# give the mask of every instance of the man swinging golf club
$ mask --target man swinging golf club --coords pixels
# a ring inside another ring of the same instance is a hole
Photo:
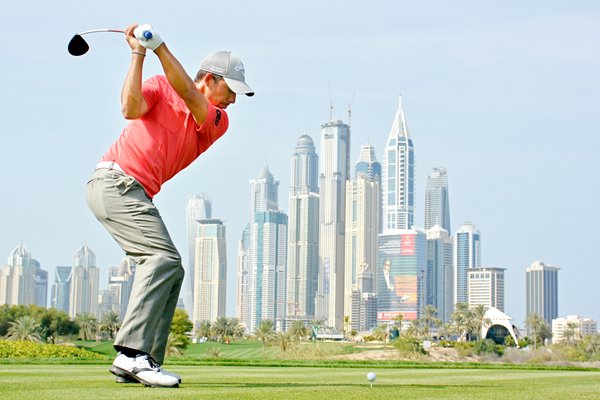
[[[114,344],[115,349],[119,352],[110,369],[118,382],[137,382],[154,387],[177,387],[181,380],[179,375],[162,370],[166,345],[184,274],[180,256],[152,199],[159,191],[162,184],[184,169],[226,132],[228,125],[228,117],[224,109],[235,102],[237,94],[254,95],[253,91],[245,82],[244,66],[240,59],[227,51],[212,53],[204,59],[194,80],[191,79],[160,37],[149,25],[138,26],[134,24],[125,29],[125,37],[132,51],[131,62],[121,93],[122,114],[131,121],[99,162],[87,186],[87,202],[92,211],[122,248],[137,264],[134,281],[127,311]],[[154,51],[162,66],[165,75],[155,76],[142,83],[142,71],[147,49]]]

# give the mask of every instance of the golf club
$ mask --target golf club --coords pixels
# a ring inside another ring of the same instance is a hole
[[[80,56],[85,54],[89,49],[88,43],[84,40],[82,36],[87,34],[101,32],[105,32],[124,33],[124,30],[110,29],[95,29],[78,33],[72,37],[68,44],[68,51],[70,55],[76,56]],[[152,39],[152,32],[148,31],[144,31],[143,34],[146,39]]]

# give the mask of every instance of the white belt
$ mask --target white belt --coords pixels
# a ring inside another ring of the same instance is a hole
[[[111,161],[104,161],[100,162],[96,165],[96,169],[111,169],[119,171],[125,173],[121,167],[115,162]]]

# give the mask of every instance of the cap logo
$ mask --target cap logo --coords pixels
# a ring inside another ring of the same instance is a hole
[[[225,69],[220,67],[216,66],[213,65],[208,68],[210,71],[211,72],[219,73],[221,74],[225,72]]]

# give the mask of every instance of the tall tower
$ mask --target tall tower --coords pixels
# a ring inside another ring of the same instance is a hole
[[[195,280],[195,269],[194,271],[196,238],[198,235],[198,221],[212,218],[212,203],[209,197],[204,193],[200,194],[193,194],[188,197],[186,208],[186,225],[187,231],[189,262],[184,266],[185,274],[182,286],[182,293],[185,309],[189,317],[192,318]]]
[[[30,251],[22,245],[18,245],[10,254],[8,258],[8,263],[0,272],[0,304],[15,305],[31,305],[36,304],[35,270]]]
[[[236,317],[249,333],[250,321],[250,303],[249,293],[250,283],[249,279],[250,275],[250,226],[248,223],[243,230],[241,239],[238,241],[237,254],[237,290]]]
[[[349,177],[350,127],[339,120],[332,120],[322,126],[319,179],[320,183],[319,228],[319,274],[316,304],[316,318],[325,321],[328,326],[334,327],[339,330],[343,329],[344,301],[345,212],[346,182]]]
[[[541,317],[551,326],[552,320],[558,317],[558,275],[559,267],[547,265],[540,261],[534,261],[526,270],[526,318],[529,318],[531,314],[536,314]]]
[[[227,270],[226,247],[226,229],[221,220],[215,219],[198,220],[198,235],[196,239],[195,258],[195,281],[192,324],[196,327],[204,320],[213,321],[219,317],[225,316],[226,308],[226,286]]]
[[[72,274],[72,266],[57,266],[55,272],[55,280],[52,287],[51,306],[57,310],[67,313],[69,312],[70,293]]]
[[[434,168],[432,172],[427,178],[425,193],[425,229],[429,229],[435,225],[440,225],[450,236],[451,234],[449,203],[448,180],[447,172],[445,168]]]
[[[454,308],[454,291],[453,249],[453,245],[452,240],[447,231],[439,225],[435,225],[426,231],[427,239],[427,251],[426,294],[426,304],[432,304],[438,311],[438,318],[445,323],[449,322]]]
[[[359,271],[370,271],[374,274],[377,259],[380,207],[380,189],[381,165],[376,160],[374,146],[367,144],[362,146],[360,156],[355,168],[355,178],[347,181],[346,194],[346,216],[345,251],[344,316],[352,317],[352,299],[353,289],[357,288]],[[356,325],[351,320],[352,326]],[[375,313],[373,320],[377,318]]]
[[[73,318],[80,314],[84,314],[88,313],[94,316],[98,316],[99,273],[99,269],[96,266],[96,256],[86,244],[74,253],[70,293],[69,312],[69,316]]]
[[[415,168],[414,149],[412,141],[409,136],[400,98],[399,104],[386,145],[383,158],[382,201],[383,232],[396,229],[412,229],[414,222],[414,184]]]
[[[250,264],[248,274],[249,286],[248,290],[250,323],[248,330],[253,332],[262,319],[272,319],[278,328],[283,328],[283,319],[285,315],[285,267],[287,260],[287,215],[278,210],[278,183],[266,166],[257,179],[251,180],[251,209],[249,257]]]
[[[460,303],[464,303],[468,304],[468,271],[473,268],[477,268],[481,266],[481,246],[480,233],[476,227],[471,222],[465,222],[455,234],[454,243],[453,259],[454,271],[454,304]]]
[[[319,212],[318,163],[318,158],[312,138],[305,134],[300,136],[291,159],[291,184],[289,192],[288,250],[286,321],[299,320],[309,322],[315,318],[315,302],[318,278]]]

